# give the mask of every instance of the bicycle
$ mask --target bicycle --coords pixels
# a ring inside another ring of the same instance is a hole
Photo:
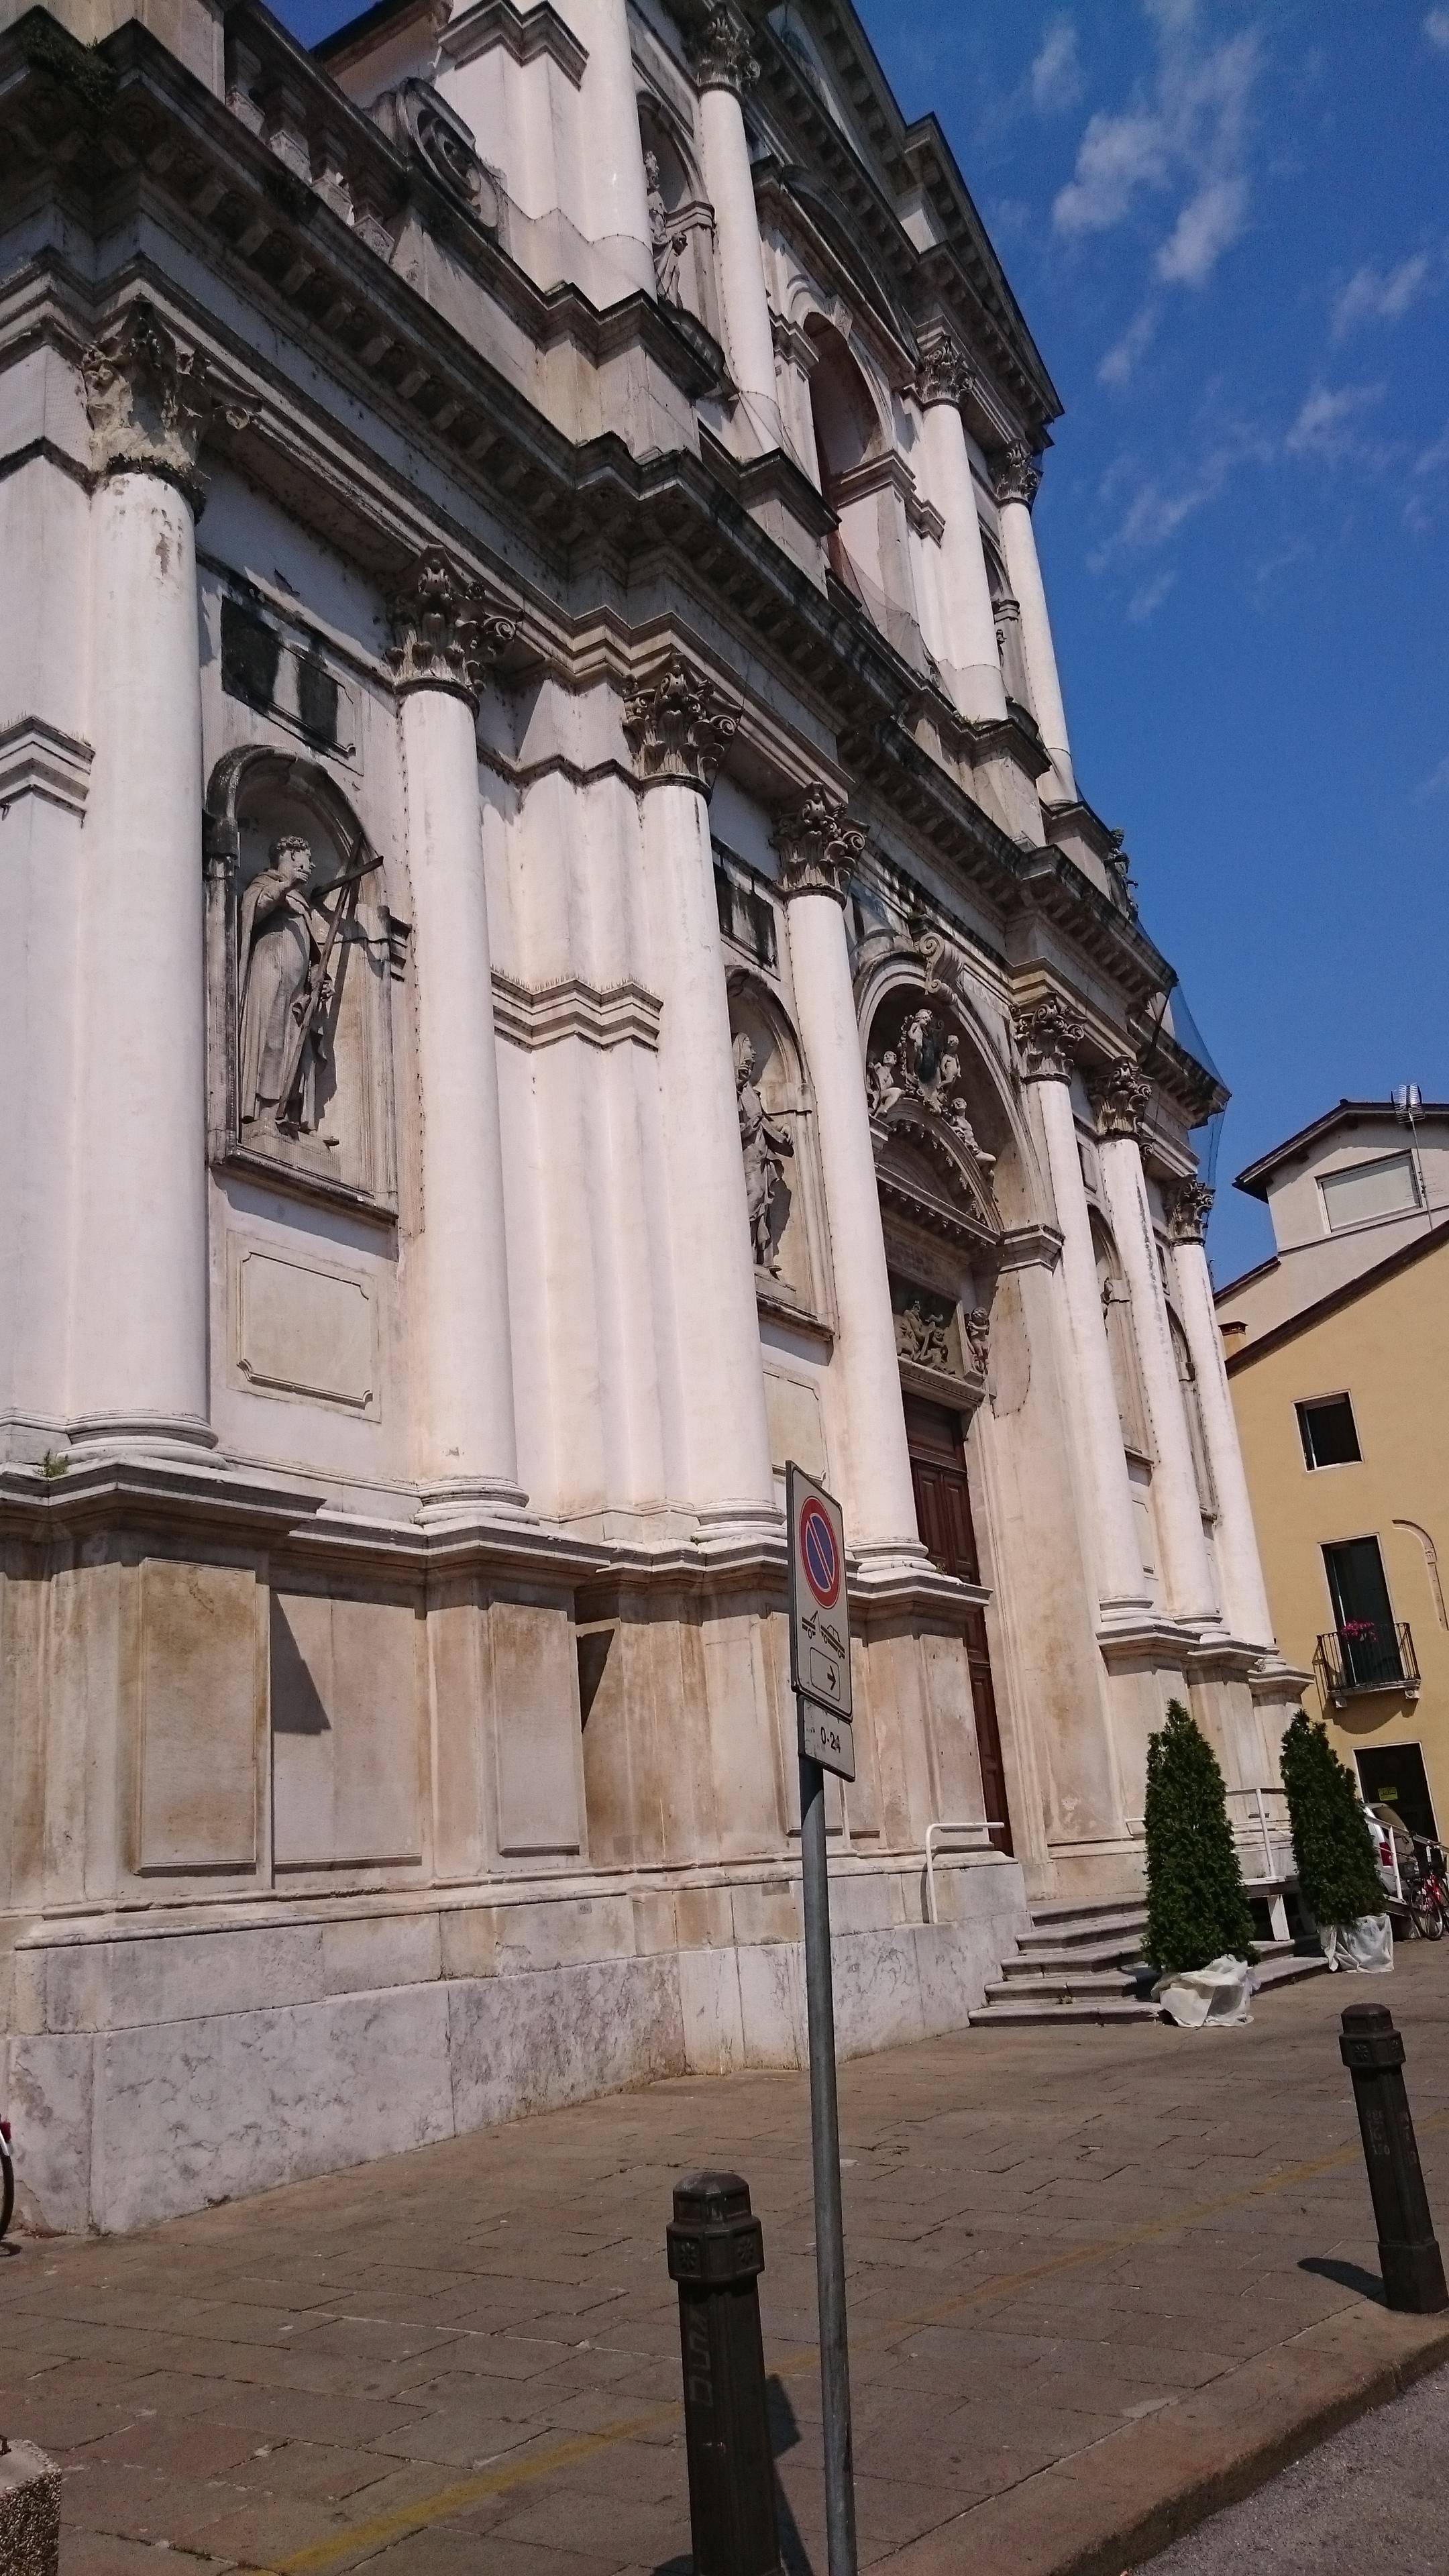
[[[1449,1890],[1445,1877],[1445,1856],[1441,1847],[1416,1837],[1414,1849],[1414,1877],[1405,1890],[1407,1909],[1417,1937],[1434,1941],[1442,1939],[1449,1928]]]

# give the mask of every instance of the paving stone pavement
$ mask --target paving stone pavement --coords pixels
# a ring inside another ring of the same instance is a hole
[[[706,2163],[743,2172],[766,2230],[762,2305],[787,2567],[825,2576],[806,2079],[793,2073],[673,2081],[224,2206],[118,2241],[16,2238],[0,2250],[0,2432],[38,2441],[64,2469],[63,2576],[133,2576],[166,2549],[186,2568],[319,2576],[364,2565],[401,2576],[685,2576],[690,2562],[676,2311],[663,2253],[674,2178]],[[841,2108],[861,2560],[909,2576],[1010,2565],[1015,2576],[1119,2570],[1449,2349],[1445,2322],[1390,2317],[1378,2299],[1376,2254],[1349,2082],[1337,2058],[1337,2012],[1353,1997],[1389,2001],[1404,2032],[1426,2176],[1449,2228],[1449,1955],[1414,1945],[1384,1983],[1325,1979],[1262,1998],[1250,2029],[1185,2033],[1160,2025],[968,2033],[843,2066]]]

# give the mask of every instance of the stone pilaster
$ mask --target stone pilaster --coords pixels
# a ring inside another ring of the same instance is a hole
[[[940,554],[944,652],[950,689],[962,713],[975,722],[1000,722],[1006,711],[988,577],[961,406],[972,385],[972,371],[963,348],[943,327],[921,334],[919,363],[913,391],[922,410],[922,442],[927,494],[945,521]]]
[[[1193,1366],[1204,1438],[1217,1501],[1216,1546],[1225,1620],[1234,1637],[1273,1650],[1274,1634],[1236,1422],[1232,1404],[1205,1249],[1206,1228],[1214,1193],[1196,1177],[1179,1183],[1169,1202],[1169,1235],[1181,1317]]]
[[[1031,514],[1041,477],[1040,466],[1024,443],[1016,442],[995,460],[994,486],[1007,579],[1020,610],[1020,640],[1031,707],[1053,766],[1053,780],[1042,782],[1051,788],[1052,802],[1075,802],[1076,790],[1060,682]]]
[[[737,417],[749,452],[766,452],[784,445],[775,362],[774,341],[750,154],[740,102],[760,73],[746,20],[727,2],[710,10],[691,52],[700,92],[700,129],[708,191],[714,209],[716,254],[726,352],[739,398]]]

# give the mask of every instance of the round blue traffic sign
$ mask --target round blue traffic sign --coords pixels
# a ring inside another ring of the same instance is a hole
[[[841,1583],[841,1564],[833,1527],[827,1514],[818,1500],[812,1497],[805,1504],[800,1520],[800,1546],[801,1560],[808,1585],[822,1608],[832,1608],[839,1594]]]

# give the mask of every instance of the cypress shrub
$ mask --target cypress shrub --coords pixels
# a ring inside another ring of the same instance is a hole
[[[1253,1925],[1227,1814],[1224,1781],[1212,1748],[1182,1702],[1169,1702],[1164,1727],[1150,1738],[1147,1763],[1146,1824],[1148,1888],[1147,1950],[1162,1975],[1196,1969],[1225,1954],[1253,1961]]]
[[[1357,1782],[1331,1746],[1323,1720],[1312,1721],[1300,1708],[1285,1733],[1280,1758],[1299,1882],[1304,1900],[1318,1924],[1336,1926],[1385,1911],[1386,1894],[1376,1868]]]

